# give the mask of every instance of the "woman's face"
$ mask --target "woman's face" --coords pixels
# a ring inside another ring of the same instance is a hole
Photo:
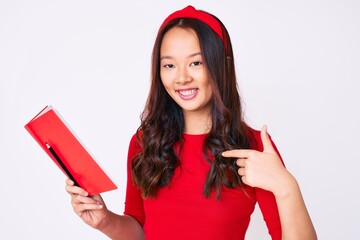
[[[195,32],[191,29],[186,29],[178,27],[174,27],[165,34],[161,45],[160,54],[160,73],[162,82],[167,92],[173,99],[183,110],[184,114],[193,113],[202,113],[209,114],[210,104],[212,93],[208,71],[205,65],[198,38]]]

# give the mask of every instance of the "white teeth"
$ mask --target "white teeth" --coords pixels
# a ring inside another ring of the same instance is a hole
[[[195,89],[191,89],[189,90],[185,90],[179,91],[180,94],[184,96],[189,96],[194,94],[196,90]]]

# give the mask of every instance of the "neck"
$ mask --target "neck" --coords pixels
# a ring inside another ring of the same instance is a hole
[[[209,112],[202,113],[198,113],[184,112],[185,127],[184,132],[188,134],[203,134],[208,133],[211,129],[212,123],[211,116]]]

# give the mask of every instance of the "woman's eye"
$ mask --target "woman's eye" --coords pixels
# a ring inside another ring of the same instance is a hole
[[[191,66],[198,66],[202,64],[200,61],[196,61],[196,62],[191,63]]]
[[[164,67],[167,68],[174,68],[174,65],[172,64],[165,64]]]

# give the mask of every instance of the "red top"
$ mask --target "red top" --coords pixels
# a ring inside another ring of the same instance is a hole
[[[159,189],[155,199],[143,199],[140,191],[131,181],[131,160],[141,149],[135,135],[131,139],[128,156],[128,173],[126,198],[124,214],[134,216],[143,226],[145,234],[147,240],[178,240],[189,240],[193,239],[220,240],[244,239],[256,202],[258,203],[272,239],[281,240],[281,226],[276,202],[273,193],[261,189],[248,186],[242,188],[230,189],[223,186],[220,200],[216,200],[215,196],[208,198],[203,197],[203,188],[206,176],[210,168],[210,164],[203,157],[202,145],[206,135],[194,135],[184,134],[184,142],[180,157],[181,166],[176,169],[170,185]],[[252,148],[259,151],[263,150],[259,131],[252,130],[256,142]]]

